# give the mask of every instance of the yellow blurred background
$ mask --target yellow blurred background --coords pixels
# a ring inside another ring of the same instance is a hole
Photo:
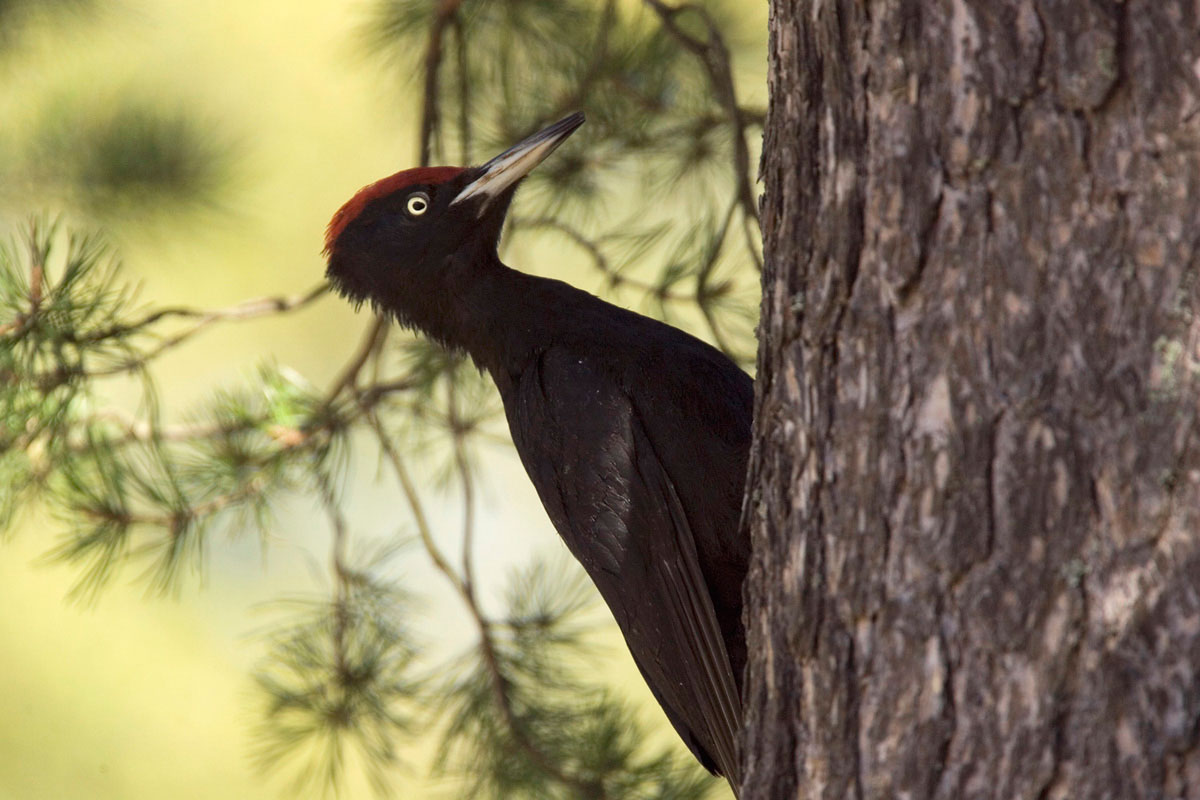
[[[355,47],[363,2],[119,0],[71,25],[29,31],[0,68],[0,125],[12,131],[33,122],[45,97],[69,93],[100,99],[129,87],[193,108],[204,118],[231,122],[241,150],[235,185],[219,206],[190,214],[184,226],[116,229],[116,242],[130,277],[141,283],[143,301],[220,308],[252,297],[302,293],[322,279],[321,236],[330,214],[360,186],[416,161],[414,84],[386,71]],[[265,557],[256,541],[215,541],[202,579],[188,580],[177,598],[149,598],[133,574],[123,574],[94,607],[82,608],[65,599],[77,575],[66,567],[41,562],[56,536],[52,519],[27,520],[0,552],[0,799],[116,798],[265,798],[286,795],[286,783],[257,774],[249,756],[258,709],[250,672],[264,645],[252,634],[265,623],[259,607],[278,597],[323,587],[328,534],[310,508],[288,508],[280,516],[281,535]],[[215,386],[236,384],[266,358],[293,368],[318,386],[325,386],[356,346],[367,317],[331,297],[306,310],[277,319],[220,325],[163,359],[155,373],[165,408],[193,406]],[[514,455],[500,447],[486,456],[483,518],[477,550],[485,602],[494,604],[509,567],[562,549]],[[415,552],[399,568],[403,580],[426,599],[426,624],[448,651],[469,641],[468,619]],[[357,465],[349,500],[356,529],[378,537],[398,528],[394,485],[367,463]],[[625,692],[642,700],[646,719],[671,736],[613,630],[611,657],[597,665]],[[397,783],[397,796],[454,796],[451,789],[423,778],[432,745],[400,748],[407,767]],[[458,530],[457,497],[427,492],[436,530]],[[578,265],[564,277],[594,291],[600,282]],[[370,796],[364,784],[351,782],[345,796]],[[747,11],[765,22],[765,3]]]

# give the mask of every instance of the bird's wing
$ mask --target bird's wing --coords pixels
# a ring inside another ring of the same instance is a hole
[[[673,725],[702,763],[726,776],[737,787],[740,774],[736,743],[742,715],[739,694],[707,584],[702,574],[690,516],[646,429],[647,423],[626,391],[583,359],[550,351],[521,379],[507,409],[516,447],[556,528],[597,586],[615,616],[640,670]]]
[[[733,786],[741,785],[737,744],[742,716],[741,702],[726,647],[704,577],[701,571],[692,529],[675,487],[641,427],[638,423],[635,427],[635,446],[638,468],[647,487],[664,506],[670,518],[669,530],[673,535],[674,552],[659,554],[658,566],[670,603],[668,614],[683,632],[682,643],[688,650],[688,659],[701,667],[700,702],[704,719],[717,751],[713,754],[722,774],[729,778]]]

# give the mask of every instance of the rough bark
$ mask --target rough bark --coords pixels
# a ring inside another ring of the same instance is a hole
[[[770,110],[764,151],[766,255],[755,439],[746,516],[756,552],[747,586],[749,641],[745,800],[792,798],[1200,798],[1200,449],[1197,445],[1200,271],[1200,4],[1194,0],[772,0]]]

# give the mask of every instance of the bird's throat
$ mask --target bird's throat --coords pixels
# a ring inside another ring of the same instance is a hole
[[[560,282],[528,275],[507,267],[494,256],[487,263],[466,265],[451,261],[430,286],[412,287],[404,295],[384,304],[404,326],[416,329],[449,349],[466,352],[479,367],[493,373],[515,371],[545,345],[547,332],[553,329],[570,299],[563,290],[575,291]]]

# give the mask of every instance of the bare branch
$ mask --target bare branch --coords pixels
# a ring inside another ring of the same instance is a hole
[[[183,342],[213,323],[221,321],[246,320],[270,315],[286,313],[306,307],[326,294],[329,290],[328,282],[323,282],[302,293],[291,296],[273,296],[249,300],[223,309],[205,310],[179,306],[162,308],[154,311],[136,322],[112,327],[73,339],[72,343],[93,343],[139,332],[167,317],[179,317],[199,320],[195,325],[167,339],[152,353],[156,353]]]
[[[250,421],[240,421],[235,425],[208,423],[199,424],[155,425],[147,420],[134,418],[114,409],[106,409],[80,421],[84,427],[105,423],[111,423],[123,429],[124,433],[122,437],[109,440],[105,444],[117,446],[133,442],[145,442],[154,440],[171,441],[186,441],[227,435],[251,428],[255,424]],[[87,447],[86,443],[81,443],[72,449],[81,450]]]
[[[392,467],[413,517],[417,529],[419,540],[436,569],[443,574],[464,600],[468,597],[462,580],[452,567],[433,539],[432,531],[415,486],[403,461],[373,409],[362,407],[363,415],[374,432],[384,455]]]
[[[95,508],[80,507],[74,510],[82,517],[118,523],[123,526],[140,525],[163,528],[176,533],[189,523],[211,516],[257,495],[265,488],[262,481],[251,480],[232,492],[214,497],[209,500],[177,509],[169,513],[148,513],[125,511],[119,513]]]
[[[85,426],[105,422],[115,424],[123,430],[123,435],[105,441],[105,445],[118,447],[136,442],[166,441],[183,442],[226,436],[260,427],[267,422],[267,417],[240,420],[230,423],[210,423],[159,425],[144,419],[135,419],[115,409],[105,409],[80,422]],[[371,410],[389,396],[416,388],[417,382],[401,379],[371,385],[356,391],[354,411]],[[309,428],[297,428],[279,425],[271,426],[265,430],[269,436],[290,448],[298,446],[319,431],[328,431],[330,426],[327,424]],[[77,442],[70,448],[79,452],[90,446],[85,442]],[[356,419],[352,416],[344,422],[352,422]]]
[[[198,320],[194,325],[159,341],[156,346],[124,362],[100,370],[68,369],[34,377],[39,386],[46,390],[54,388],[74,378],[83,377],[94,378],[109,377],[139,370],[169,350],[179,346],[215,323],[225,321],[238,321],[291,312],[306,307],[328,292],[328,284],[322,283],[305,293],[289,297],[271,297],[248,301],[228,308],[208,311],[179,307],[161,309],[130,325],[116,326],[75,339],[65,339],[73,343],[94,343],[139,332],[165,317],[174,316],[194,318]]]
[[[334,664],[339,681],[349,673],[346,640],[346,633],[349,620],[349,592],[351,577],[346,561],[347,527],[329,477],[319,470],[316,477],[321,502],[329,518],[333,532],[330,557],[335,586],[334,597],[334,623],[332,632]]]
[[[430,29],[424,60],[425,79],[423,97],[423,110],[420,137],[420,166],[426,166],[430,163],[433,138],[438,127],[439,115],[439,90],[438,85],[446,30],[453,24],[463,0],[440,0]]]
[[[458,413],[456,383],[453,379],[449,381],[447,394],[448,418],[452,434],[455,464],[463,489],[464,512],[461,561],[464,586],[468,594],[474,596],[473,539],[475,509],[473,479],[468,462],[465,447],[465,430]]]
[[[387,337],[389,325],[389,321],[385,316],[376,315],[366,333],[363,337],[355,354],[344,368],[330,390],[326,394],[326,405],[331,404],[345,390],[355,387],[360,373],[368,361],[380,352]]]

